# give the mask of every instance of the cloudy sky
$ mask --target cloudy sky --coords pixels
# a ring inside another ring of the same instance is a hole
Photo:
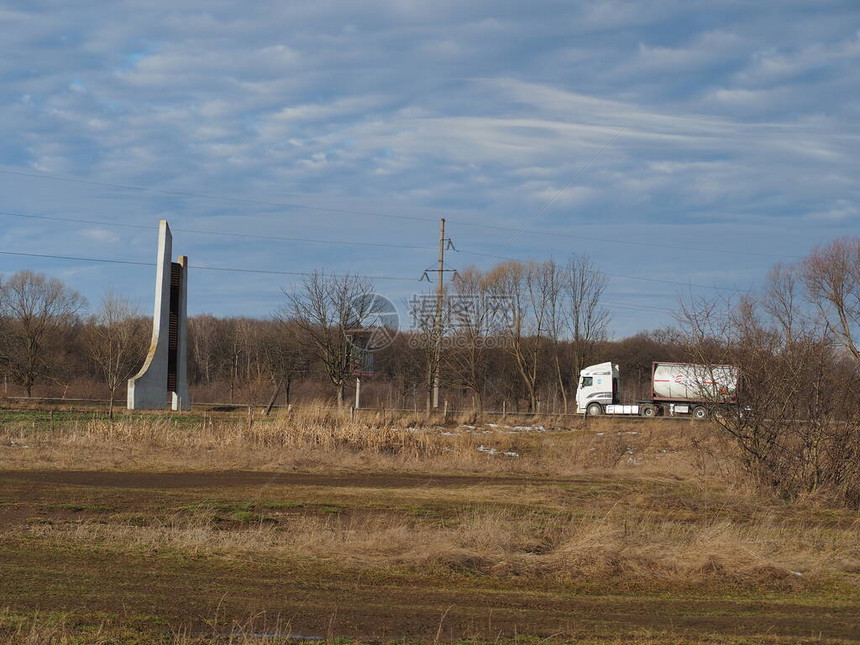
[[[157,220],[168,219],[174,232],[174,253],[191,256],[189,312],[267,316],[281,303],[281,291],[315,269],[379,276],[377,290],[398,302],[422,290],[421,273],[435,262],[439,217],[445,217],[457,251],[449,255],[452,267],[492,265],[498,258],[565,259],[572,253],[587,254],[612,278],[607,296],[616,337],[669,324],[678,293],[725,293],[756,288],[774,262],[790,262],[839,235],[857,235],[860,214],[860,3],[822,0],[763,2],[681,0],[619,1],[507,1],[322,0],[315,2],[45,2],[0,3],[0,274],[27,268],[60,277],[97,306],[107,287],[123,293],[150,311]],[[89,261],[35,257],[31,254],[85,258]]]

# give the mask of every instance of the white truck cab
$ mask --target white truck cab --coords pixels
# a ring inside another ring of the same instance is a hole
[[[595,415],[603,413],[606,406],[617,403],[619,370],[618,365],[608,362],[590,366],[581,370],[576,394],[577,412]]]

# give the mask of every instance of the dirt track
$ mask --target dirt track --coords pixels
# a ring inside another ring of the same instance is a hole
[[[860,641],[860,608],[845,603],[829,606],[807,596],[781,592],[768,598],[700,594],[598,594],[535,579],[501,578],[464,567],[435,572],[418,572],[413,579],[406,571],[308,559],[278,561],[252,554],[207,554],[170,548],[118,549],[109,545],[77,543],[60,546],[24,533],[5,541],[5,557],[0,560],[0,605],[18,612],[69,611],[76,615],[113,616],[140,623],[143,629],[159,629],[158,625],[185,625],[193,630],[230,632],[238,623],[246,631],[267,631],[277,618],[298,634],[378,639],[387,638],[455,639],[469,636],[493,641],[500,635],[528,634],[544,638],[560,633],[568,637],[615,637],[647,630],[697,637],[709,634],[747,635],[756,642],[767,642],[768,636],[801,639],[812,635]],[[459,475],[321,474],[261,472],[213,472],[155,473],[75,471],[0,471],[1,521],[8,531],[35,520],[42,524],[107,520],[108,513],[146,504],[182,504],[223,491],[225,498],[274,484],[282,491],[290,486],[320,488],[344,487],[388,489],[461,487],[591,485],[596,481]]]
[[[519,477],[490,477],[479,475],[399,475],[362,473],[353,475],[339,475],[283,472],[238,471],[178,472],[117,472],[95,471],[22,471],[0,471],[0,480],[9,479],[45,484],[58,484],[94,487],[106,487],[148,489],[170,489],[179,488],[261,486],[273,484],[330,487],[343,487],[347,486],[382,488],[438,487],[480,485],[485,486],[536,483],[548,484],[573,483],[581,480]]]
[[[30,548],[26,569],[36,568],[49,575],[51,583],[36,596],[26,590],[32,582],[22,566],[8,561],[0,565],[5,582],[0,604],[13,604],[16,610],[80,609],[107,614],[129,612],[182,622],[199,631],[217,612],[227,620],[226,628],[251,616],[280,617],[297,633],[315,635],[334,634],[358,638],[405,637],[432,639],[442,621],[444,635],[455,637],[470,634],[490,639],[499,634],[530,634],[543,637],[580,632],[610,634],[643,628],[690,633],[765,634],[802,637],[817,633],[830,638],[860,639],[860,614],[844,608],[824,610],[799,603],[563,595],[516,588],[453,588],[404,585],[402,580],[346,581],[319,577],[311,571],[258,562],[236,562],[229,566],[204,558],[179,563],[167,555],[117,557],[108,553],[74,554]]]

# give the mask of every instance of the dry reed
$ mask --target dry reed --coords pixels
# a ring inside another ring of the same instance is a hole
[[[240,418],[211,415],[184,418],[155,415],[122,418],[114,422],[98,419],[59,422],[52,430],[9,424],[0,431],[0,447],[10,466],[20,468],[114,469],[131,470],[162,469],[289,469],[312,470],[337,468],[396,471],[516,473],[571,475],[587,470],[663,469],[670,460],[676,473],[692,473],[691,455],[677,456],[690,449],[695,438],[711,443],[703,428],[685,424],[663,427],[657,422],[636,423],[607,419],[590,423],[587,430],[550,428],[540,425],[514,425],[496,421],[481,426],[421,423],[416,418],[379,414],[379,418],[351,420],[343,414],[327,411],[272,418]]]

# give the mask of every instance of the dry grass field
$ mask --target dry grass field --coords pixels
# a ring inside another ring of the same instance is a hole
[[[355,419],[318,408],[269,418],[223,413],[119,416],[113,423],[93,413],[0,410],[0,641],[31,643],[256,643],[322,639],[330,642],[633,643],[839,643],[860,641],[860,518],[857,511],[834,509],[816,498],[787,504],[751,487],[731,465],[730,449],[709,425],[678,421],[513,419],[473,422],[364,413]]]

